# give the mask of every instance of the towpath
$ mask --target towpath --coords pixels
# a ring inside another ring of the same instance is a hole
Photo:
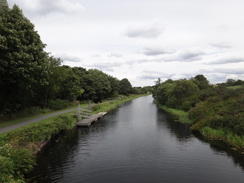
[[[74,108],[72,109],[66,110],[52,113],[50,114],[35,118],[27,120],[22,121],[11,125],[0,128],[0,134],[16,129],[33,123],[38,122],[42,120],[44,120],[51,117],[66,113],[74,111],[77,111],[78,109],[79,108]],[[82,107],[80,108],[83,108],[88,107],[86,106]]]

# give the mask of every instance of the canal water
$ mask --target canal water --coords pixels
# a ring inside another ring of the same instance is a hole
[[[53,142],[40,156],[37,166],[30,176],[30,182],[61,183],[96,183],[100,182],[105,183],[185,183],[221,183],[225,182],[244,183],[244,155],[235,151],[229,150],[224,146],[217,144],[211,144],[192,135],[187,125],[183,125],[172,121],[163,111],[159,110],[153,102],[152,96],[146,96],[124,104],[119,108],[109,113],[89,128],[74,129],[65,133],[61,138]]]

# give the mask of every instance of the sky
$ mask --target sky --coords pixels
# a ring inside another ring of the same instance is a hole
[[[7,0],[10,7],[16,4],[22,9],[24,14],[34,25],[42,40],[47,46],[45,50],[54,56],[62,59],[64,65],[83,67],[87,69],[97,69],[106,73],[119,79],[127,78],[133,86],[152,86],[159,77],[163,81],[170,79],[188,79],[202,73],[212,84],[224,82],[228,79],[244,79],[244,13],[243,9],[244,5],[244,0],[124,0],[122,1],[116,0],[15,0]]]

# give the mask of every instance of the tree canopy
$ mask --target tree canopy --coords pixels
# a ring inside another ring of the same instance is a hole
[[[0,18],[0,79],[1,77],[0,86],[0,111],[7,107],[12,109],[16,109],[28,106],[29,100],[33,100],[33,97],[35,97],[35,87],[38,85],[43,85],[47,84],[47,69],[48,65],[47,54],[44,50],[45,46],[40,39],[40,37],[34,29],[34,25],[25,17],[21,11],[18,6],[14,5],[12,9],[6,9]]]
[[[62,59],[56,58],[45,52],[45,45],[41,40],[33,24],[25,17],[23,13],[17,5],[14,5],[12,9],[8,8],[7,1],[1,0],[0,3],[0,59],[0,113],[2,114],[19,110],[34,106],[47,107],[56,100],[61,100],[70,101],[78,99],[81,100],[92,100],[95,102],[100,102],[106,98],[119,96],[117,94],[123,94],[127,95],[133,92],[132,87],[127,78],[120,81],[116,78],[108,75],[96,69],[87,70],[81,67],[72,67],[62,65]]]

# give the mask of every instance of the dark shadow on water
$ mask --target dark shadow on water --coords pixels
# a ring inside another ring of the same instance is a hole
[[[62,166],[67,162],[71,164],[74,158],[71,156],[80,150],[78,149],[82,146],[78,142],[82,141],[84,145],[89,139],[92,133],[98,135],[103,132],[112,127],[116,121],[114,118],[117,112],[117,108],[116,110],[110,111],[109,115],[105,116],[97,122],[93,124],[90,128],[77,128],[75,127],[60,134],[58,138],[50,141],[42,150],[39,154],[37,158],[37,162],[38,166],[35,167],[32,172],[27,175],[27,182],[43,182],[47,183],[49,182],[53,182],[48,175],[50,174],[48,167],[51,167],[51,172],[58,172],[62,171]]]
[[[195,137],[202,142],[206,144],[209,144],[210,148],[217,154],[225,154],[232,159],[234,164],[237,166],[240,166],[244,171],[244,154],[227,146],[224,142],[218,141],[208,140],[199,134],[194,133],[194,134],[191,132],[190,127],[192,125],[186,124],[184,124],[176,122],[174,120],[170,115],[160,109],[158,109],[158,120],[159,126],[162,125],[162,120],[171,133],[175,135],[180,142],[184,141],[188,141],[190,139]]]
[[[166,125],[163,127],[166,127],[170,132],[176,136],[179,141],[189,141],[187,140],[193,137],[193,136],[190,129],[190,125],[188,124],[184,124],[177,122],[175,122],[173,118],[168,114],[162,110],[160,109],[159,108],[157,113],[158,117],[158,124],[159,126]]]
[[[224,143],[224,142],[212,140],[209,140],[205,138],[201,135],[197,133],[194,133],[194,136],[202,142],[208,144],[209,144],[210,148],[217,154],[224,154],[231,158],[236,166],[240,166],[243,170],[244,172],[244,154],[234,149],[233,149]]]

